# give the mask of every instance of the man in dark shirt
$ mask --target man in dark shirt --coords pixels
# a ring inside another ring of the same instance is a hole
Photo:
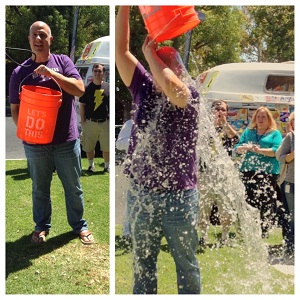
[[[82,133],[82,146],[84,151],[86,152],[89,163],[88,172],[94,172],[94,165],[95,149],[97,141],[99,141],[105,164],[104,168],[104,172],[109,172],[109,84],[103,80],[103,75],[105,71],[105,67],[100,64],[95,64],[93,67],[93,82],[90,83],[86,89],[85,94],[79,99],[80,105],[80,113],[83,132]]]

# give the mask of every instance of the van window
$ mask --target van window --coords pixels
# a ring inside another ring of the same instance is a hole
[[[284,92],[289,92],[294,93],[294,76],[276,75],[269,75],[266,82],[266,91],[268,92],[272,91],[273,92],[279,92],[277,93]]]

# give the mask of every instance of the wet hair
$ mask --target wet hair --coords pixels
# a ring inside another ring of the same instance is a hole
[[[212,109],[216,107],[221,105],[221,103],[225,103],[227,112],[228,110],[228,104],[223,100],[215,100],[211,105],[211,107]]]
[[[96,68],[100,66],[102,66],[102,70],[104,74],[105,70],[106,70],[104,65],[97,63],[93,65],[92,70],[92,71]]]
[[[253,129],[257,127],[257,122],[256,118],[258,113],[261,111],[265,111],[267,115],[269,122],[269,127],[271,130],[275,130],[277,129],[277,125],[270,110],[266,107],[262,106],[255,111],[253,115],[250,123],[249,126],[250,129]]]

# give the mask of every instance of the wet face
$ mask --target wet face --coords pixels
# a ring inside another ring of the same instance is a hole
[[[30,45],[31,49],[37,56],[42,55],[48,55],[50,51],[50,47],[54,38],[51,35],[51,31],[48,25],[42,22],[36,22],[31,26],[30,31],[28,38]]]
[[[256,116],[256,121],[258,130],[259,129],[267,129],[269,125],[269,119],[267,113],[263,110],[262,110],[258,112]]]

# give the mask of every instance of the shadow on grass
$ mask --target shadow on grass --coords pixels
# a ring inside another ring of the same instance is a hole
[[[107,175],[108,173],[103,170],[97,170],[93,172],[90,172],[86,170],[84,170],[81,172],[81,176],[86,177],[98,175]]]
[[[65,245],[75,238],[78,237],[71,231],[66,233],[56,236],[52,238],[48,238],[46,243],[40,244],[35,244],[31,242],[32,232],[28,235],[23,236],[19,239],[13,242],[6,242],[6,278],[12,273],[28,268],[32,265],[31,261],[41,256],[51,252]]]
[[[87,169],[83,169],[81,173],[81,176],[85,176],[87,177],[97,175],[107,175],[109,174],[105,171],[104,170],[104,161],[103,163],[97,164],[95,166],[95,170],[92,172],[88,171]]]
[[[29,179],[30,177],[29,172],[27,168],[17,168],[19,169],[15,169],[6,171],[6,175],[9,176],[10,176],[15,180],[22,180]]]

